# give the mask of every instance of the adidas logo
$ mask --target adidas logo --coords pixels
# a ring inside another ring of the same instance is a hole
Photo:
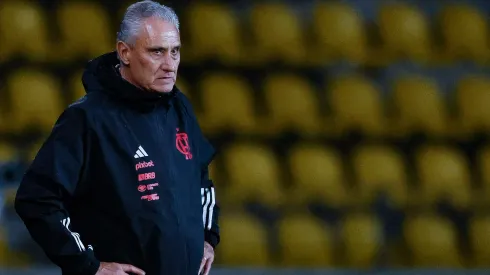
[[[146,157],[148,157],[148,155],[144,149],[143,150],[142,146],[139,146],[137,152],[136,150],[136,154],[134,156],[135,159]]]

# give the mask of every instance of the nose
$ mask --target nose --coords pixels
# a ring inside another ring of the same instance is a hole
[[[174,60],[168,55],[166,55],[161,65],[161,69],[167,72],[175,72],[177,69],[177,62]]]

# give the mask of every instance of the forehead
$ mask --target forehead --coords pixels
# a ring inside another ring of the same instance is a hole
[[[158,18],[150,18],[145,20],[143,24],[137,39],[137,44],[140,44],[144,46],[160,46],[164,47],[175,46],[180,45],[180,35],[176,27],[171,23]]]

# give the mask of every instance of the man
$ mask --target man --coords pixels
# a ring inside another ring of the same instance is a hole
[[[180,60],[179,22],[175,13],[169,8],[152,1],[141,1],[128,8],[122,21],[115,52],[103,55],[89,62],[82,79],[87,95],[66,109],[60,117],[47,140],[26,173],[18,190],[15,207],[35,241],[42,247],[49,258],[61,268],[63,274],[78,275],[146,274],[151,275],[185,275],[208,274],[214,259],[214,248],[219,242],[218,216],[219,209],[215,202],[215,193],[212,182],[208,177],[208,168],[215,151],[203,136],[188,100],[174,85]]]

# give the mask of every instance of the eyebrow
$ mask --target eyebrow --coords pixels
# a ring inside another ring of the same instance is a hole
[[[153,51],[162,51],[170,49],[168,47],[156,46],[154,47],[148,47],[148,50]],[[180,48],[181,46],[180,42],[179,44],[172,45],[170,48]]]

